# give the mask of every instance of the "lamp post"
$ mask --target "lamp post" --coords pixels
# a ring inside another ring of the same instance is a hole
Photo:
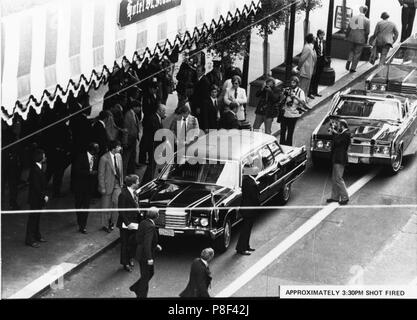
[[[286,74],[285,78],[286,82],[288,82],[290,78],[292,73],[293,51],[294,44],[295,22],[296,6],[296,2],[295,2],[291,4],[290,15],[290,25],[289,30],[288,45],[286,59]]]
[[[335,72],[331,65],[331,51],[333,31],[334,4],[334,0],[329,0],[328,21],[327,25],[325,50],[326,64],[323,71],[321,84],[326,85],[333,85],[335,82]]]
[[[370,6],[371,0],[366,0],[365,3],[365,4],[368,8],[368,10],[366,14],[365,15],[368,19],[370,16]]]

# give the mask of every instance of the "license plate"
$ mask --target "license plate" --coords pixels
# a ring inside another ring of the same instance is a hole
[[[159,230],[159,235],[173,237],[175,236],[174,230],[169,229],[165,229],[161,228]]]
[[[357,164],[358,163],[358,159],[359,158],[355,157],[348,156],[348,161],[349,163],[353,163]]]

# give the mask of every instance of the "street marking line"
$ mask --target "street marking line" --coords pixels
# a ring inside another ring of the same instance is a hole
[[[27,299],[32,297],[39,292],[49,286],[53,287],[54,286],[60,286],[59,282],[64,276],[66,274],[78,265],[71,263],[61,263],[60,265],[54,266],[47,272],[20,290],[16,293],[5,299]],[[58,280],[58,284],[54,283]]]
[[[252,209],[261,210],[281,209],[290,210],[315,209],[323,209],[329,206],[327,205],[305,205],[293,206],[289,205],[281,206],[263,206],[259,207],[257,206],[249,207],[251,206],[245,207],[236,206],[230,207],[221,207],[224,210],[231,210],[235,209],[244,210],[254,210]],[[400,209],[408,209],[417,208],[417,204],[392,204],[388,205],[380,204],[371,204],[369,205],[344,205],[343,208],[346,209],[366,209],[370,208],[379,209],[389,208],[391,209],[395,208]],[[113,208],[99,208],[95,209],[89,208],[91,209],[49,209],[41,210],[40,212],[45,213],[74,213],[75,211],[80,212],[99,212],[103,213],[108,212],[113,212],[116,210]],[[20,210],[16,211],[1,211],[1,215],[10,214],[25,214],[33,212],[39,212],[38,210]],[[137,209],[123,208],[118,208],[117,211],[120,212],[126,212],[137,211]],[[219,207],[198,207],[199,210],[211,210],[219,208]],[[170,209],[175,210],[183,210],[183,207],[170,207]],[[151,208],[139,208],[140,211],[146,211],[151,210]]]
[[[215,297],[230,297],[251,280],[269,265],[317,226],[328,216],[340,206],[338,203],[332,203],[327,206],[315,214],[295,231],[264,256],[244,273],[219,293]],[[348,188],[348,193],[350,197],[364,186],[378,174],[379,170],[374,170],[357,181]]]

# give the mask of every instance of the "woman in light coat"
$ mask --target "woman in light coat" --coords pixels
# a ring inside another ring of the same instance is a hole
[[[304,45],[298,65],[300,82],[299,86],[305,93],[309,92],[310,83],[314,72],[317,59],[316,53],[314,49],[314,35],[310,33],[306,37],[306,44]],[[314,99],[314,96],[310,95],[309,94],[309,98]]]
[[[240,85],[242,81],[240,76],[236,75],[232,77],[232,87],[227,89],[224,98],[224,103],[231,108],[233,107],[230,105],[236,105],[238,106],[238,110],[237,114],[238,120],[245,120],[246,118],[245,114],[246,114],[244,105],[247,103],[247,98],[245,89],[240,87]]]

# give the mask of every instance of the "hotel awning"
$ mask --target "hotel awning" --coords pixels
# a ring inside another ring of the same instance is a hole
[[[214,32],[257,11],[260,7],[260,2],[256,3],[250,0],[171,0],[105,0],[77,0],[73,1],[55,0],[1,17],[2,34],[1,39],[1,118],[10,125],[15,114],[19,114],[24,120],[32,107],[39,115],[45,103],[51,107],[58,97],[65,103],[71,91],[76,98],[81,90],[87,92],[91,87],[96,88],[105,83],[115,63],[120,65],[123,59],[136,61],[140,66],[147,57],[150,61],[157,53],[161,58],[164,54],[169,55],[175,50],[181,51],[198,43],[202,37]],[[156,12],[148,17],[146,10]],[[144,14],[142,20],[134,14]],[[169,9],[161,10],[162,5],[167,5]],[[120,18],[125,11],[124,21]]]

